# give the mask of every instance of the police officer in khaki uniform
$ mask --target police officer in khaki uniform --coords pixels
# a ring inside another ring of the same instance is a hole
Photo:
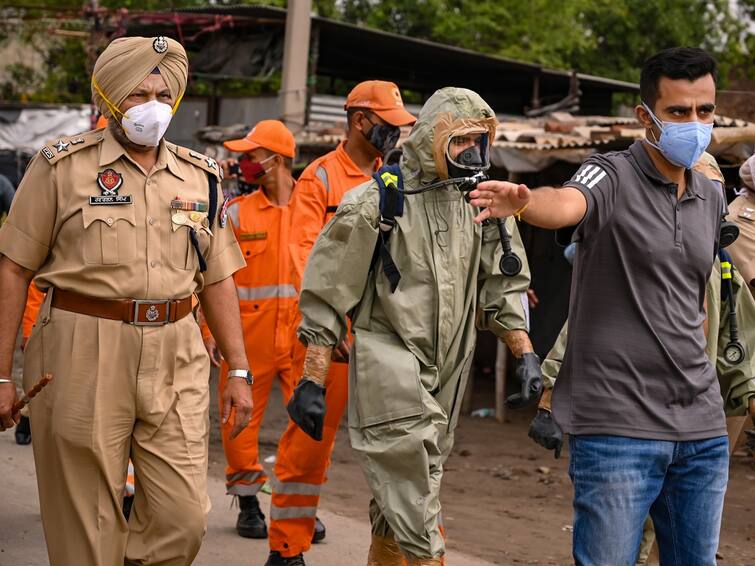
[[[209,360],[191,306],[196,292],[218,344],[238,379],[230,379],[224,391],[224,421],[234,417],[237,434],[247,425],[251,409],[250,376],[242,337],[237,296],[231,275],[245,264],[231,229],[226,228],[216,161],[161,139],[186,87],[188,62],[184,48],[172,39],[131,37],[114,40],[97,60],[92,79],[94,101],[110,120],[108,128],[57,140],[43,148],[30,165],[18,191],[9,217],[0,233],[0,431],[13,425],[10,409],[16,397],[15,387],[5,379],[11,372],[11,357],[30,279],[47,294],[25,351],[24,386],[28,390],[42,374],[51,373],[55,379],[31,402],[31,421],[42,518],[51,566],[190,565],[199,550],[210,505],[206,490],[209,398],[208,381]],[[129,456],[133,461],[137,479],[135,503],[128,523],[121,514],[121,506]]]
[[[731,245],[730,250],[734,263],[740,271],[746,282],[751,293],[755,296],[755,164],[755,155],[753,155],[741,166],[739,172],[743,186],[743,190],[737,198],[733,200],[729,206],[729,215],[727,219],[737,224],[740,230],[739,238]]]

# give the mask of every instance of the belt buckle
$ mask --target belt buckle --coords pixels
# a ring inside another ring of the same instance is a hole
[[[134,300],[133,322],[132,324],[136,326],[161,326],[167,324],[170,320],[171,300]],[[139,321],[139,307],[143,305],[150,305],[146,312],[147,321]],[[164,320],[157,320],[161,317],[158,311],[155,307],[158,305],[165,305],[166,311]]]

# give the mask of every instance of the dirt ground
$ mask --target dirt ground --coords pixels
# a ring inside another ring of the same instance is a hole
[[[529,564],[552,565],[571,564],[572,489],[568,474],[568,450],[558,460],[527,437],[527,429],[535,410],[511,413],[510,423],[500,424],[491,418],[462,417],[456,436],[455,448],[445,467],[441,498],[449,548],[494,564]],[[741,452],[733,458],[723,521],[720,550],[720,565],[751,566],[755,563],[755,459]],[[344,421],[337,439],[327,483],[321,501],[321,506],[331,511],[363,522],[367,520],[368,489],[357,461],[351,450]],[[274,389],[260,438],[263,459],[274,454],[280,434],[287,422],[280,391]],[[213,440],[211,444],[210,474],[220,478],[224,476],[224,459],[216,423],[217,411],[213,415]],[[479,407],[492,400],[492,384],[479,379],[474,396],[475,406]],[[329,531],[328,537],[338,537],[338,532]]]
[[[491,418],[462,417],[456,436],[456,446],[446,465],[442,493],[443,512],[450,552],[448,566],[537,564],[542,565],[571,564],[572,488],[567,474],[568,452],[559,460],[527,438],[527,428],[535,410],[510,413],[510,422],[501,425]],[[324,521],[330,525],[325,547],[314,549],[308,563],[317,566],[360,566],[369,540],[367,509],[369,493],[361,471],[349,445],[345,420],[334,451],[329,477],[321,502]],[[6,478],[0,491],[0,565],[37,566],[45,563],[30,447],[16,447],[9,432],[4,434],[0,451],[0,477]],[[223,495],[224,459],[219,433],[216,398],[213,402],[210,460],[211,492],[213,507],[210,528],[197,564],[234,564],[240,556],[259,557],[261,565],[267,552],[266,542],[241,539],[233,533],[236,509],[230,509],[231,498]],[[741,451],[733,456],[721,536],[720,561],[721,566],[753,566],[755,555],[755,459]],[[262,459],[274,455],[279,437],[287,421],[280,391],[275,387],[260,438]],[[492,382],[478,377],[472,404],[477,408],[491,404]],[[267,496],[263,496],[263,511],[268,509]],[[258,566],[254,559],[242,562]],[[212,376],[213,392],[218,380]]]

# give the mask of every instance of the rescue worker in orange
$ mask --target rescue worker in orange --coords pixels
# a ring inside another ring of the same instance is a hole
[[[345,107],[348,126],[346,140],[341,142],[336,149],[311,163],[300,176],[293,201],[292,242],[294,277],[299,291],[308,256],[321,230],[334,215],[345,193],[351,189],[371,180],[371,176],[382,164],[382,157],[395,146],[400,134],[400,127],[411,125],[417,120],[404,107],[398,87],[393,83],[382,81],[366,81],[359,84],[349,93]],[[274,471],[270,529],[270,553],[266,566],[300,566],[304,564],[303,553],[325,536],[325,528],[316,517],[321,487],[324,482],[335,439],[348,399],[348,344],[345,340],[335,351],[326,382],[325,402],[327,410],[322,430],[312,431],[319,441],[314,440],[291,420],[281,439]],[[293,344],[293,374],[298,382],[302,374],[306,349],[293,334],[301,319],[299,314],[291,329]],[[288,407],[290,414],[295,415],[303,400],[295,393]]]
[[[230,438],[230,426],[221,426],[223,444],[227,462],[226,473],[227,494],[238,496],[240,510],[236,526],[239,535],[248,538],[267,538],[267,528],[256,495],[267,479],[259,458],[258,438],[274,378],[278,377],[285,402],[289,400],[294,387],[291,371],[292,325],[296,314],[297,292],[292,280],[289,249],[291,222],[290,201],[295,185],[291,170],[296,149],[294,136],[281,121],[265,120],[258,123],[245,138],[224,142],[225,147],[242,157],[221,162],[227,175],[239,174],[247,184],[260,185],[260,190],[231,199],[227,209],[228,217],[246,260],[246,266],[234,274],[240,304],[245,343],[255,378],[252,390],[254,407],[251,419],[245,430],[235,439]],[[225,361],[220,359],[215,342],[207,327],[203,324],[203,337],[213,365],[221,367],[219,390],[224,388],[229,368]]]

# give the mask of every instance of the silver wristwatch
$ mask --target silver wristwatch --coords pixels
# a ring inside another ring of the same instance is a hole
[[[252,385],[254,381],[253,375],[251,371],[242,369],[233,369],[228,371],[228,378],[236,377],[244,379],[248,385]]]

